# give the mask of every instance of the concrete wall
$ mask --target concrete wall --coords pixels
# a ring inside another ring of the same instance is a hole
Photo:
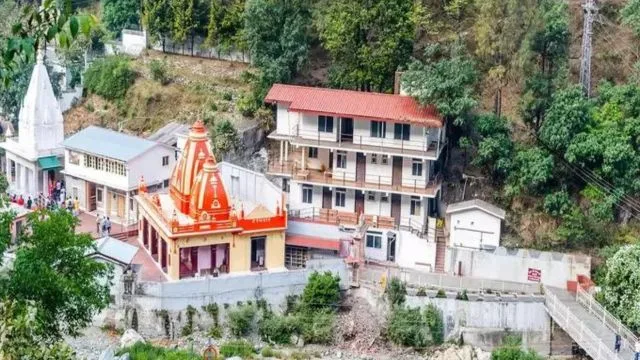
[[[233,200],[240,201],[247,201],[254,204],[261,204],[275,215],[277,207],[283,208],[283,202],[282,189],[270,181],[262,174],[225,162],[218,163],[218,165],[226,191]],[[250,209],[245,209],[245,214],[249,213]]]
[[[459,261],[462,265],[462,275],[481,278],[526,283],[536,283],[528,280],[528,269],[541,269],[541,283],[550,286],[565,288],[567,280],[575,280],[578,275],[590,275],[591,265],[591,257],[522,249],[518,250],[509,250],[505,248],[498,248],[493,251],[477,251],[459,248],[447,248],[447,253],[445,259],[445,271],[452,274],[457,272]]]
[[[544,302],[500,302],[478,301],[463,301],[452,299],[447,299],[407,296],[407,305],[411,307],[423,307],[432,304],[442,311],[445,331],[445,339],[455,341],[462,338],[463,342],[490,351],[501,344],[504,337],[508,334],[521,335],[525,347],[529,347],[544,355],[550,354],[551,320],[544,307]]]
[[[408,231],[402,230],[397,232],[398,236],[396,248],[396,262],[399,266],[404,267],[413,268],[419,270],[432,271],[435,269],[436,251],[436,243],[428,241],[424,237],[423,239]]]
[[[475,208],[450,214],[449,226],[450,236],[450,246],[457,246],[476,249],[479,249],[485,246],[498,247],[500,244],[501,224],[502,220],[497,217],[479,209]]]
[[[161,184],[166,180],[170,179],[173,170],[176,162],[174,149],[168,146],[158,145],[138,157],[133,159],[127,164],[128,172],[128,185],[129,189],[137,189],[141,175],[144,176],[145,182],[147,186],[151,186]],[[167,165],[162,166],[162,159],[166,155],[169,160]]]
[[[124,29],[122,32],[122,46],[121,51],[128,55],[137,56],[146,48],[147,42],[146,32]]]
[[[162,40],[159,41],[151,46],[154,50],[183,55],[223,60],[246,63],[251,63],[251,59],[248,53],[236,51],[225,51],[221,53],[217,48],[210,48],[204,45],[204,38],[199,36],[195,36],[192,43],[191,38],[188,38],[183,44],[173,42],[170,38],[164,38],[164,48]]]

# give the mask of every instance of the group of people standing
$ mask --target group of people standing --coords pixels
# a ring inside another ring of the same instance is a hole
[[[615,335],[614,352],[619,353],[621,349],[622,345],[622,337],[618,334]],[[640,360],[640,342],[636,342],[634,345],[634,355],[633,360]]]
[[[109,236],[111,232],[112,223],[109,217],[107,216],[102,216],[98,214],[96,217],[96,232],[102,236],[105,237],[105,236]]]

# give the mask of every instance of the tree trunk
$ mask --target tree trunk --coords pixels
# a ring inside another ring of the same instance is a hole
[[[495,94],[494,103],[494,112],[497,117],[501,117],[502,94],[502,87],[498,88]]]

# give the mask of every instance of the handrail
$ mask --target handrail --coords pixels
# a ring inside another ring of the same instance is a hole
[[[576,301],[602,322],[609,328],[624,339],[623,347],[627,347],[633,351],[635,345],[638,341],[638,337],[620,321],[620,320],[610,313],[587,292],[578,283],[576,294]]]
[[[548,312],[555,322],[559,324],[569,335],[572,338],[595,360],[602,360],[621,359],[620,356],[612,351],[610,344],[604,344],[602,340],[595,335],[585,324],[585,323],[571,312],[570,309],[559,300],[556,295],[551,292],[545,287],[543,287],[545,291],[545,306]]]

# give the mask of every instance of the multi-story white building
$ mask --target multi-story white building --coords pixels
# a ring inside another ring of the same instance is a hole
[[[428,218],[437,215],[441,186],[441,152],[446,142],[444,122],[432,107],[423,107],[409,96],[275,84],[264,100],[276,106],[277,127],[268,137],[279,143],[279,153],[269,158],[268,174],[282,176],[284,188],[289,191],[289,209],[291,218],[306,218],[345,226],[356,223],[361,216],[370,224],[366,239],[365,255],[370,258],[397,262],[407,266],[421,266],[435,267],[435,224],[428,224]]]

